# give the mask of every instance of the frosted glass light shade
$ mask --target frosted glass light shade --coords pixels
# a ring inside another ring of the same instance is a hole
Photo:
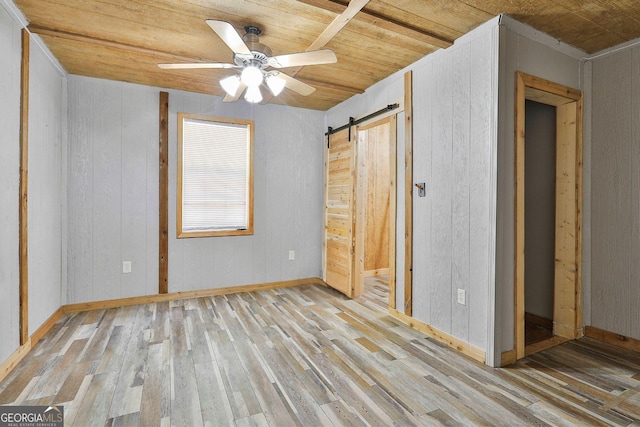
[[[275,96],[277,96],[281,93],[285,86],[286,82],[285,80],[279,77],[271,75],[266,80],[266,82],[269,88],[273,94]]]
[[[236,75],[232,75],[234,76],[227,77],[221,80],[220,79],[220,84],[229,96],[235,96],[239,88],[240,84],[240,77]]]
[[[241,81],[249,87],[257,87],[262,83],[263,79],[263,75],[262,71],[258,68],[254,66],[249,66],[244,68],[241,74]]]
[[[261,92],[258,85],[254,86],[250,86],[248,87],[244,97],[245,100],[250,103],[257,103],[261,102],[263,98]]]

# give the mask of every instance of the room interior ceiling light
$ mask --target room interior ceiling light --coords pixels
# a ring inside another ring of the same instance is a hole
[[[270,91],[276,96],[281,93],[285,87],[298,94],[304,96],[310,95],[314,92],[315,88],[295,78],[296,70],[293,71],[293,76],[270,68],[298,68],[313,65],[332,64],[338,61],[334,52],[330,49],[310,50],[273,56],[270,48],[259,41],[259,36],[263,31],[255,25],[244,26],[245,34],[241,35],[230,22],[211,19],[206,19],[206,23],[229,48],[233,53],[233,63],[217,62],[165,63],[156,64],[159,68],[167,70],[194,69],[241,69],[240,76],[222,78],[219,83],[226,93],[222,102],[233,102],[237,100],[245,93],[245,100],[251,99],[255,102],[262,102],[262,95],[259,88],[266,79]],[[253,88],[250,92],[245,90]]]
[[[248,86],[244,98],[247,102],[252,103],[257,103],[261,102],[263,98],[260,90],[259,86]]]
[[[238,90],[240,86],[240,77],[236,75],[233,75],[220,80],[220,84],[229,96],[236,96]]]
[[[258,87],[262,83],[264,78],[262,70],[255,66],[251,65],[244,68],[241,74],[241,81],[249,87]]]
[[[267,85],[273,94],[275,96],[277,96],[281,93],[285,86],[286,82],[285,80],[275,75],[269,75],[266,79],[266,81]]]

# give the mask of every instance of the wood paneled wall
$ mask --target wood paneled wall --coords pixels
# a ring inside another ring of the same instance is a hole
[[[496,142],[493,133],[496,125],[493,108],[497,94],[492,83],[497,72],[498,26],[496,22],[478,29],[457,42],[454,47],[427,58],[425,66],[414,71],[414,182],[426,182],[426,198],[419,198],[414,192],[414,317],[479,348],[486,349],[488,344],[488,297],[491,273],[491,246],[495,231],[491,219],[493,198],[492,177],[496,172],[492,157]],[[466,291],[466,305],[457,304],[457,289]]]
[[[225,104],[217,97],[170,92],[170,129],[178,111],[250,119],[255,121],[254,162],[254,234],[250,236],[174,240],[173,234],[169,243],[169,291],[263,283],[321,276],[322,245],[323,155],[325,144],[323,133],[323,112],[273,105],[257,106],[242,102]],[[169,223],[175,224],[176,170],[175,158],[170,157],[177,149],[177,133],[170,130],[170,156]],[[295,250],[295,260],[288,261],[289,250]]]
[[[38,37],[26,35],[29,41],[24,58],[29,65],[22,84],[30,89],[24,91],[25,99],[21,102],[21,60],[25,46],[21,46],[21,29],[26,23],[12,4],[0,5],[0,56],[4,59],[0,64],[0,128],[3,134],[2,155],[0,161],[0,266],[0,363],[22,352],[29,347],[29,338],[65,302],[66,262],[66,99],[66,74],[52,57],[50,52]],[[20,242],[18,210],[21,161],[19,151],[21,146],[20,123],[24,125],[25,146],[24,169],[28,176],[29,185],[25,187],[27,203],[23,218],[28,231],[25,242],[29,247],[23,264],[28,278],[24,310],[25,316],[24,341],[27,345],[20,348],[19,253]],[[25,113],[21,118],[21,104]]]
[[[120,83],[69,76],[69,245],[69,303],[92,301],[158,293],[158,90],[131,86]],[[122,274],[122,261],[132,261],[131,274]]]
[[[592,78],[591,201],[591,326],[640,340],[640,229],[640,120],[640,47],[636,46],[595,60],[592,65]]]
[[[278,106],[253,106],[243,102],[224,104],[217,97],[174,91],[170,91],[169,99],[169,292],[231,286],[321,276],[323,116],[320,112]],[[71,303],[154,294],[158,292],[158,98],[159,89],[117,82],[73,76],[69,79],[70,166],[69,211],[70,297]],[[255,158],[255,232],[253,236],[177,239],[174,232],[176,202],[177,112],[253,119],[256,125]],[[122,261],[132,261],[132,273],[122,274]],[[288,250],[295,250],[295,261],[288,261]]]
[[[57,69],[43,50],[36,36],[32,36],[30,52],[29,114],[28,177],[28,262],[29,269],[28,292],[28,334],[32,335],[65,301],[67,259],[66,254],[66,217],[67,195],[66,171],[67,165],[66,152],[67,98],[66,77]]]
[[[21,30],[4,8],[0,7],[0,57],[4,59],[0,63],[0,129],[2,129],[2,154],[0,158],[0,234],[0,287],[2,294],[0,301],[0,362],[6,359],[19,347],[19,299],[18,295],[19,283],[18,248],[18,223],[19,156],[20,69],[21,57]]]

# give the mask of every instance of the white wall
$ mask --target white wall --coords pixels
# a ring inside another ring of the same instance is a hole
[[[276,105],[252,105],[242,101],[230,104],[221,103],[220,98],[187,93],[171,92],[169,96],[169,126],[177,124],[177,112],[195,113],[216,116],[249,119],[255,121],[254,160],[254,235],[190,239],[175,239],[175,231],[177,131],[170,131],[170,185],[169,196],[170,216],[169,291],[177,291],[271,282],[321,276],[322,242],[323,157],[324,147],[322,112]],[[288,250],[295,250],[295,261],[288,261]]]
[[[169,291],[173,292],[289,280],[321,276],[323,114],[316,111],[270,105],[250,105],[242,101],[225,105],[218,97],[169,90],[169,235]],[[158,131],[159,89],[155,88],[83,77],[71,76],[69,80],[69,136],[70,142],[69,191],[69,303],[154,294],[158,293]],[[255,120],[254,163],[254,236],[245,236],[181,239],[175,238],[177,153],[177,112]],[[132,261],[132,274],[122,274],[122,261]],[[288,250],[296,250],[296,261],[288,261]]]
[[[28,168],[28,335],[33,334],[65,301],[61,298],[66,278],[65,234],[66,194],[66,73],[37,36],[31,36],[29,65]],[[0,241],[0,307],[0,361],[4,360],[19,347],[19,214],[20,123],[21,30],[26,22],[14,5],[6,2],[0,8],[0,128],[3,134],[3,154],[0,159],[0,233],[3,237]]]
[[[415,318],[482,349],[488,349],[491,341],[488,328],[490,308],[489,297],[493,282],[493,250],[495,239],[495,222],[492,218],[495,207],[495,161],[497,114],[498,27],[496,18],[458,40],[453,47],[429,55],[407,68],[413,70],[413,128],[414,182],[426,182],[427,196],[421,199],[414,188],[413,243],[413,314]],[[405,69],[380,82],[365,92],[327,111],[327,124],[334,127],[344,124],[350,116],[360,117],[394,102],[402,101],[404,90],[403,80]],[[467,290],[467,304],[463,306],[455,303],[458,288]],[[398,170],[398,182],[404,182],[404,167],[401,159]],[[404,252],[404,242],[398,238],[397,253]],[[397,298],[397,307],[402,310],[402,293]],[[404,208],[399,204],[399,218],[403,217]],[[402,273],[404,265],[398,264],[398,272]],[[400,159],[404,158],[403,150],[397,154]]]
[[[29,131],[28,223],[29,255],[29,310],[29,334],[31,334],[49,318],[66,301],[61,295],[66,285],[66,250],[64,239],[66,227],[66,152],[66,80],[64,71],[51,60],[49,52],[37,36],[32,36],[30,54]]]
[[[69,130],[68,221],[68,303],[102,300],[157,293],[158,285],[158,127],[159,96],[157,89],[69,75],[68,89],[69,97],[68,126]],[[132,273],[121,274],[124,260],[132,262]]]
[[[580,89],[582,85],[580,59],[584,53],[516,21],[503,16],[500,35],[499,137],[498,146],[498,183],[496,273],[496,291],[495,295],[496,317],[495,363],[499,364],[501,352],[514,348],[514,178],[514,122],[515,72],[520,71],[567,86]],[[583,224],[583,230],[589,227]]]
[[[19,139],[21,36],[21,26],[17,24],[4,8],[0,6],[0,128],[2,132],[2,154],[0,158],[0,236],[0,292],[2,296],[0,300],[0,362],[4,360],[19,347],[19,288],[18,233],[19,229],[18,214],[20,147]]]
[[[426,182],[427,193],[425,198],[414,197],[414,250],[413,313],[415,318],[484,350],[488,348],[488,323],[491,316],[488,297],[493,283],[493,250],[495,239],[495,224],[492,219],[495,208],[495,163],[497,111],[498,29],[497,20],[493,20],[456,41],[453,47],[429,56],[415,71],[414,96],[414,182]],[[457,289],[466,291],[466,305],[457,304]]]
[[[591,238],[591,325],[595,327],[640,340],[640,244],[640,47],[636,39],[635,45],[611,54],[598,57],[592,61],[591,126],[591,166],[592,170],[591,189]]]

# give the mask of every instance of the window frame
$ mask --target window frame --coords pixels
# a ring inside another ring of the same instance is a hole
[[[182,113],[178,112],[178,153],[177,176],[176,224],[176,234],[177,238],[191,238],[208,237],[229,236],[254,235],[254,174],[254,121],[250,120],[225,118],[195,114]],[[190,119],[209,122],[242,125],[247,127],[249,140],[248,168],[247,195],[247,229],[232,229],[201,231],[183,231],[182,217],[183,212],[183,124],[185,119]]]

